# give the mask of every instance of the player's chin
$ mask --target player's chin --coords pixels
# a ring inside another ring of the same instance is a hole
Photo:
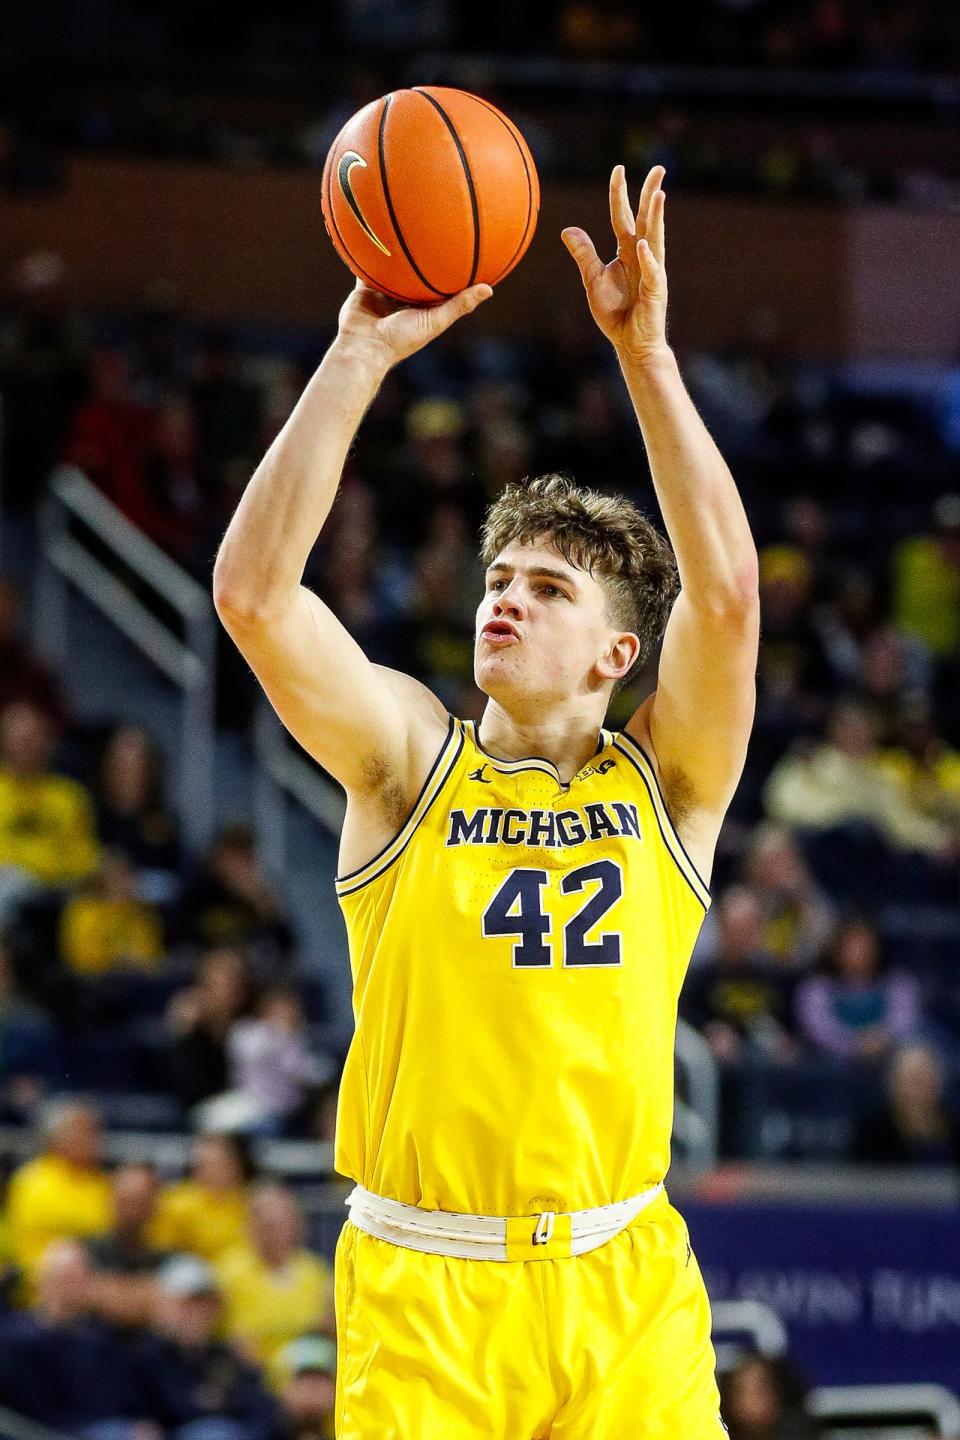
[[[517,687],[518,668],[515,662],[514,647],[500,650],[491,650],[481,645],[475,650],[474,677],[477,687],[485,693],[492,694],[493,690],[511,690]]]

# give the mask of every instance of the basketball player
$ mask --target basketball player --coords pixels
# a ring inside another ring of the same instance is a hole
[[[403,307],[358,284],[340,312],[339,334],[239,503],[216,565],[218,611],[288,728],[348,791],[337,886],[350,941],[357,1029],[343,1074],[337,1130],[336,1168],[356,1182],[336,1258],[339,1353],[337,1432],[342,1440],[706,1440],[722,1436],[707,1299],[683,1222],[664,1194],[672,1116],[673,1048],[678,991],[706,908],[714,844],[743,765],[753,712],[758,623],[756,552],[735,484],[686,393],[666,338],[663,169],[651,170],[633,215],[622,166],[615,169],[609,194],[618,255],[604,266],[583,230],[564,230],[596,323],[615,348],[641,427],[672,549],[633,507],[552,476],[508,487],[490,509],[483,535],[486,587],[476,615],[476,681],[489,698],[479,726],[459,721],[417,680],[371,664],[331,612],[300,583],[307,557],[332,506],[348,446],[385,373],[489,297],[481,284],[429,310]],[[658,686],[619,734],[602,729],[611,694],[661,642]]]

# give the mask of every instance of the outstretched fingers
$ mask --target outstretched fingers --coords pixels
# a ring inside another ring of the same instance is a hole
[[[589,287],[602,272],[604,268],[603,262],[599,259],[594,245],[587,233],[578,227],[568,227],[561,232],[561,239],[577,263],[585,287]]]
[[[609,190],[610,215],[612,227],[618,243],[618,254],[622,260],[633,251],[637,231],[630,203],[625,173],[625,167],[619,163],[612,171]]]
[[[651,168],[644,180],[636,213],[636,232],[638,236],[650,238],[649,233],[652,220],[651,207],[656,194],[660,189],[666,173],[664,166],[658,165]]]
[[[664,267],[665,259],[665,226],[664,222],[665,208],[665,196],[663,190],[658,187],[652,195],[648,212],[648,219],[645,237],[660,267]]]

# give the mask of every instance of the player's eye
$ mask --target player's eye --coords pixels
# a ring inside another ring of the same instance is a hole
[[[506,581],[502,579],[494,579],[488,582],[488,589],[492,591],[498,591],[506,587]]]

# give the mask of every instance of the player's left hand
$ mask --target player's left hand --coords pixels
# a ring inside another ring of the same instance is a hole
[[[564,228],[561,237],[579,267],[593,319],[624,360],[642,364],[667,350],[666,331],[667,290],[664,236],[664,166],[653,166],[644,181],[636,214],[632,212],[623,165],[616,165],[610,179],[610,215],[617,242],[617,256],[604,266],[590,237],[579,227]]]

